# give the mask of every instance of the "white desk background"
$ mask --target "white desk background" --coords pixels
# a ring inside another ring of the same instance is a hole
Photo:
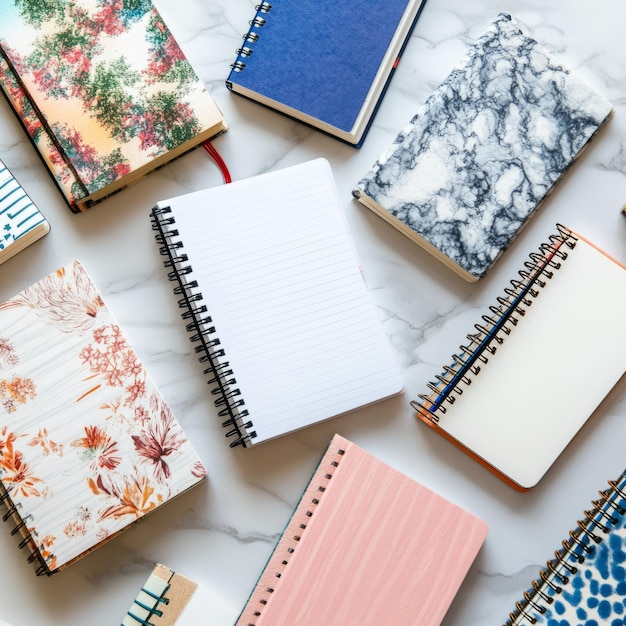
[[[404,377],[405,395],[249,449],[228,448],[200,366],[192,352],[150,228],[149,211],[157,200],[223,183],[219,170],[200,148],[80,216],[69,212],[7,104],[0,99],[0,155],[46,215],[53,230],[44,238],[0,267],[0,301],[75,258],[83,261],[208,467],[209,480],[60,574],[50,578],[37,578],[8,530],[0,526],[0,617],[15,625],[112,626],[118,624],[155,562],[161,561],[205,586],[214,600],[206,609],[206,625],[233,623],[331,436],[337,431],[395,467],[488,521],[489,536],[443,623],[447,626],[488,626],[501,624],[518,598],[597,493],[626,467],[626,378],[620,382],[536,488],[525,494],[517,493],[416,420],[408,403],[428,382],[538,244],[562,222],[588,237],[620,261],[626,264],[626,219],[619,211],[626,198],[626,7],[623,0],[500,0],[428,0],[364,146],[359,151],[229,93],[223,83],[254,9],[255,0],[154,0],[232,128],[214,142],[236,180],[323,155],[330,161],[372,296]],[[536,37],[615,105],[615,114],[516,241],[482,282],[470,286],[352,199],[350,189],[494,17],[505,9],[528,25]],[[522,397],[510,399],[533,408],[533,388]],[[510,453],[532,457],[532,450],[512,449]]]

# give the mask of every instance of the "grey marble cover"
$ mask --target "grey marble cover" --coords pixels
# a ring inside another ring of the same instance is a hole
[[[611,104],[562,66],[509,15],[500,14],[360,182],[354,190],[354,195],[418,243],[435,246],[429,250],[469,281],[477,280],[485,274],[592,136],[612,113]]]

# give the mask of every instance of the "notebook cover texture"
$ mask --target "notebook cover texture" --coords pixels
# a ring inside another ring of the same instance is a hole
[[[0,7],[0,86],[74,212],[82,210],[226,128],[221,114],[156,9],[149,0],[132,7],[89,0],[55,2],[44,8],[25,11],[17,0],[6,0]]]
[[[61,570],[204,478],[207,472],[185,434],[81,264],[76,261],[47,276],[0,305],[0,499],[4,501],[40,574],[51,574]]]
[[[367,123],[371,120],[393,73],[394,62],[401,54],[425,0],[393,0],[383,3],[373,3],[366,0],[339,0],[329,3],[322,3],[311,0],[261,2],[226,83],[235,92],[245,89],[245,94],[254,99],[259,95],[266,98],[270,107],[278,108],[271,103],[280,105],[284,111],[302,119],[301,114],[306,116],[310,124],[356,145],[360,145],[365,136]],[[381,64],[390,58],[388,74],[377,77]],[[365,114],[364,106],[376,104]],[[398,36],[397,32],[401,25],[405,31]],[[367,119],[359,120],[364,114]]]
[[[23,249],[48,233],[50,229],[48,222],[25,191],[6,166],[0,160],[0,265]]]
[[[448,609],[486,537],[487,529],[485,522],[411,479],[339,435],[335,435],[277,544],[236,624],[240,626],[316,626],[323,623],[328,626],[398,624],[439,625]]]
[[[511,16],[502,13],[470,48],[468,52],[356,186],[353,193],[364,204],[468,281],[476,281],[486,273],[511,242],[611,113],[612,105],[562,65]]]

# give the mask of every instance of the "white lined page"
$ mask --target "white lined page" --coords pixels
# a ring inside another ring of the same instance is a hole
[[[402,383],[375,309],[364,284],[337,196],[330,166],[323,158],[307,163],[159,203],[159,207],[169,206],[194,273],[189,277],[196,281],[234,374],[257,435],[254,444],[401,392]]]

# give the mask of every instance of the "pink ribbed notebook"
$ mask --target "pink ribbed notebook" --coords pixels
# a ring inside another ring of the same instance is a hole
[[[335,435],[264,569],[237,622],[237,626],[343,626],[354,623],[360,626],[439,625],[484,541],[488,530],[485,522],[404,475],[339,435]]]

